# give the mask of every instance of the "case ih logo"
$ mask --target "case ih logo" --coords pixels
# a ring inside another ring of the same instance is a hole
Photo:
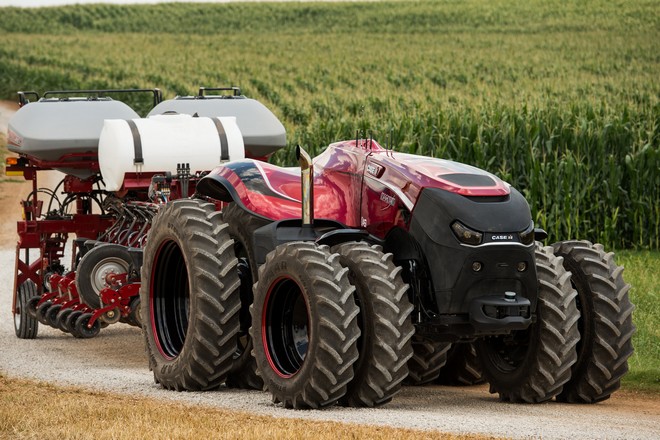
[[[9,130],[8,133],[8,137],[7,139],[9,144],[19,147],[21,147],[23,143],[23,138],[21,137],[11,130]]]
[[[491,236],[491,240],[496,241],[506,241],[513,240],[514,236],[509,234],[505,234],[503,235],[493,235]]]

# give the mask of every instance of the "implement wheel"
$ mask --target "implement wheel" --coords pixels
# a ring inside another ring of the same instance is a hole
[[[102,289],[111,286],[108,282],[108,276],[128,273],[131,262],[130,255],[126,247],[116,244],[101,244],[94,247],[85,254],[77,265],[75,282],[81,300],[90,307],[96,309],[103,307],[100,297]]]
[[[16,310],[13,317],[16,336],[21,339],[32,339],[36,338],[38,331],[38,322],[36,318],[29,313],[29,302],[37,293],[37,285],[31,280],[27,280],[18,287],[16,306]]]
[[[215,211],[215,205],[196,200],[182,199],[167,204],[155,216],[144,253],[140,291],[141,317],[149,361],[156,382],[168,389],[183,390],[207,390],[216,388],[224,382],[231,368],[236,345],[236,337],[239,330],[240,288],[233,241],[230,237],[226,223],[222,222],[220,212]]]
[[[45,318],[48,323],[51,327],[59,329],[59,327],[56,321],[57,316],[59,312],[62,308],[62,304],[54,304],[48,308],[45,313]]]
[[[90,328],[89,323],[92,317],[92,313],[83,313],[76,319],[75,326],[75,336],[86,339],[95,337],[99,334],[101,327],[101,322],[97,319]]]
[[[41,323],[45,325],[50,325],[47,319],[47,313],[48,309],[52,306],[52,301],[48,300],[40,304],[36,309],[36,319]]]
[[[78,310],[74,310],[66,317],[64,322],[64,326],[68,332],[78,339],[84,337],[77,331],[76,327],[76,323],[78,319],[83,313],[82,311]]]
[[[392,261],[392,254],[383,254],[381,246],[372,246],[363,242],[351,242],[334,247],[332,251],[340,254],[340,264],[349,269],[348,279],[356,289],[355,300],[360,310],[358,323],[361,333],[358,343],[359,358],[354,368],[356,377],[348,384],[347,394],[339,402],[347,406],[372,407],[389,402],[400,389],[402,381],[408,376],[408,360],[413,354],[411,342],[414,330],[410,316],[413,308],[407,297],[408,286],[401,278],[401,267],[395,266]]]
[[[357,341],[360,335],[357,319],[359,310],[354,300],[354,289],[348,281],[347,270],[339,264],[339,255],[330,253],[328,247],[306,242],[292,242],[279,246],[267,256],[266,262],[259,270],[259,281],[256,285],[254,302],[251,307],[252,325],[250,330],[254,346],[254,355],[266,388],[272,393],[274,402],[282,402],[286,408],[319,408],[332,405],[346,394],[348,384],[354,377],[353,367],[358,358]]]
[[[632,339],[635,329],[632,320],[633,306],[627,294],[631,286],[622,279],[623,267],[616,264],[613,253],[605,253],[602,245],[583,241],[567,241],[553,244],[555,254],[562,257],[565,269],[572,273],[571,281],[578,294],[577,303],[581,316],[578,325],[581,337],[577,346],[578,360],[573,367],[571,379],[564,387],[557,399],[564,402],[585,403],[594,403],[608,399],[612,393],[619,389],[621,379],[628,370],[627,360],[633,353]]]
[[[536,321],[526,330],[513,331],[510,335],[487,337],[477,341],[477,349],[486,379],[490,384],[490,391],[499,393],[501,400],[514,402],[537,403],[549,400],[560,393],[571,376],[571,368],[577,360],[576,346],[579,340],[578,321],[580,315],[575,300],[577,293],[571,286],[570,275],[564,268],[562,258],[554,255],[551,247],[542,247],[538,243],[535,252],[537,273],[539,282]]]
[[[55,322],[58,328],[64,332],[69,332],[68,328],[66,326],[66,320],[70,314],[74,311],[72,308],[62,308],[58,313],[55,319]]]
[[[222,214],[223,221],[228,224],[229,235],[234,241],[234,250],[238,263],[238,273],[241,284],[240,291],[241,307],[240,316],[240,329],[237,339],[237,348],[234,355],[233,366],[226,381],[227,387],[249,389],[263,389],[263,381],[257,373],[256,361],[252,355],[252,341],[249,334],[251,319],[249,308],[253,301],[253,284],[258,280],[258,271],[251,238],[254,231],[269,222],[253,215],[233,203],[223,209]]]

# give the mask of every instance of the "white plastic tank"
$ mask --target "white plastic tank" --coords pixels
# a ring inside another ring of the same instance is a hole
[[[121,190],[126,173],[176,172],[177,164],[188,163],[192,173],[211,170],[223,162],[244,159],[245,155],[243,139],[235,117],[221,117],[217,118],[197,117],[181,114],[155,115],[145,119],[124,119],[105,120],[99,141],[98,156],[101,174],[107,191],[116,191]]]

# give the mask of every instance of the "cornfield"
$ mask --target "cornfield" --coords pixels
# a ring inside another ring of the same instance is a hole
[[[166,96],[195,93],[197,87],[239,85],[246,95],[263,101],[286,125],[290,147],[300,143],[316,154],[331,142],[364,132],[396,150],[461,161],[489,170],[521,190],[530,203],[537,224],[549,232],[551,240],[579,237],[602,242],[609,246],[660,249],[660,9],[655,1],[493,1],[421,1],[409,2],[343,3],[175,4],[122,6],[102,5],[30,9],[0,7],[0,97],[14,99],[16,90],[160,87]],[[275,163],[293,165],[293,148],[284,149],[272,158]],[[129,103],[146,113],[147,99]]]

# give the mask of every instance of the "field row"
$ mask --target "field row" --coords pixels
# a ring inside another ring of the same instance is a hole
[[[579,237],[605,242],[608,246],[660,248],[660,56],[660,13],[652,2],[529,2],[472,2],[402,2],[334,4],[263,4],[124,6],[101,5],[36,9],[3,8],[0,20],[4,43],[0,47],[0,97],[10,98],[18,89],[161,87],[167,97],[195,93],[197,86],[239,85],[246,95],[264,101],[286,125],[289,146],[301,144],[318,154],[328,143],[364,132],[397,150],[457,160],[487,169],[524,191],[538,223],[549,231],[552,239]],[[277,163],[293,165],[293,148],[286,148],[271,159]],[[144,114],[149,105],[147,100],[130,102]]]

